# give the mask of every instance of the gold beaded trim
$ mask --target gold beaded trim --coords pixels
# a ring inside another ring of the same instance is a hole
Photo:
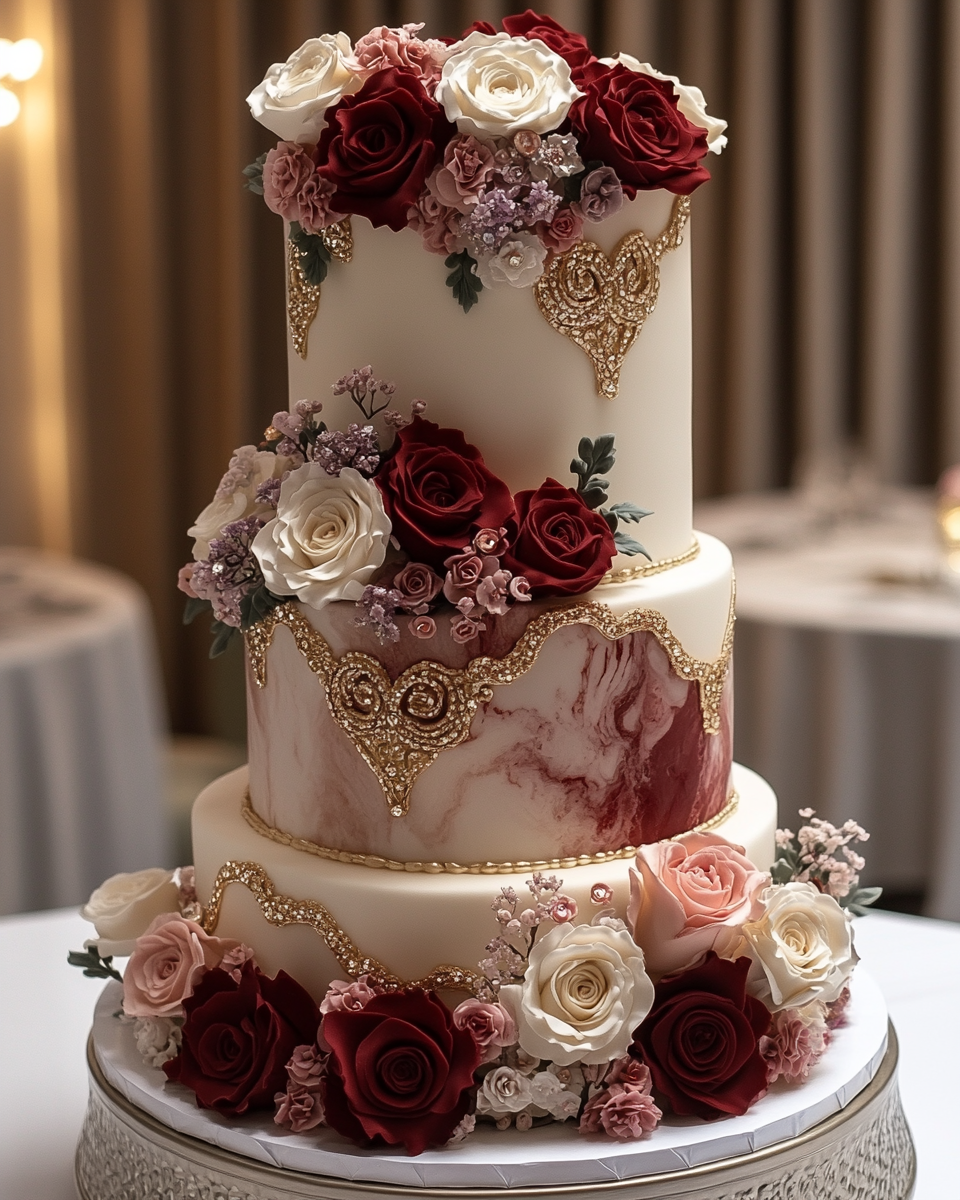
[[[535,861],[454,863],[450,862],[427,862],[394,860],[380,856],[336,850],[287,833],[269,824],[254,810],[248,790],[244,794],[241,811],[248,825],[259,835],[296,850],[308,853],[326,860],[352,865],[410,873],[492,875],[520,874],[529,871],[548,871],[565,870],[635,857],[639,847],[629,845],[617,850]],[[733,815],[739,804],[739,794],[732,789],[723,808],[711,818],[686,832],[693,833],[708,832]]]
[[[586,602],[544,612],[532,620],[513,649],[500,660],[480,655],[460,670],[426,659],[411,665],[393,682],[376,657],[352,650],[338,660],[327,642],[294,603],[284,603],[271,611],[245,634],[254,681],[259,688],[266,686],[266,655],[277,627],[289,627],[298,649],[323,686],[329,710],[380,782],[391,815],[401,818],[409,809],[410,793],[417,777],[445,751],[465,741],[478,708],[492,699],[494,687],[512,683],[532,669],[547,639],[560,629],[577,624],[590,625],[611,641],[639,632],[652,632],[667,654],[675,673],[682,679],[698,683],[704,731],[712,736],[719,732],[723,686],[732,652],[734,615],[734,590],[720,656],[711,664],[688,655],[660,612],[635,609],[617,618],[604,603]]]
[[[598,586],[613,584],[627,583],[636,579],[655,575],[692,561],[698,557],[701,548],[698,540],[695,536],[692,543],[687,550],[676,556],[608,572],[602,577]]]
[[[379,961],[363,954],[323,905],[316,901],[299,900],[277,894],[272,881],[262,866],[250,861],[228,861],[219,871],[215,880],[209,904],[205,907],[201,923],[207,934],[214,934],[218,924],[224,893],[230,883],[241,883],[254,896],[266,921],[277,928],[295,924],[310,926],[318,933],[341,967],[352,979],[367,973],[379,987],[391,991],[411,988],[464,991],[476,994],[484,980],[477,973],[460,967],[440,965],[422,979],[406,981],[393,974]]]
[[[625,357],[657,303],[660,283],[659,263],[662,256],[682,243],[682,232],[690,213],[690,197],[677,196],[667,228],[651,243],[642,231],[629,232],[618,244],[611,261],[597,243],[584,240],[556,258],[533,287],[541,314],[554,329],[581,347],[594,365],[598,395],[614,398],[619,394],[619,377]]]
[[[295,351],[302,359],[306,359],[308,332],[318,310],[321,290],[320,285],[308,284],[303,271],[299,252],[294,244],[287,240],[287,315],[291,338]],[[321,233],[321,238],[330,255],[339,262],[348,263],[352,260],[353,248],[352,229],[349,216],[340,222],[326,227]]]

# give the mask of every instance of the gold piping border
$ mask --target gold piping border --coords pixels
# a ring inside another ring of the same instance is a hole
[[[681,554],[640,565],[622,568],[617,570],[609,571],[603,576],[597,586],[625,583],[636,579],[655,575],[695,560],[699,556],[701,547],[698,539],[694,536],[691,546]]]
[[[406,981],[395,975],[378,960],[363,954],[324,905],[316,901],[298,900],[277,893],[272,880],[263,867],[255,862],[228,860],[220,869],[215,880],[209,904],[205,907],[201,922],[206,933],[213,934],[219,922],[224,893],[229,884],[240,883],[254,896],[265,920],[276,927],[298,924],[310,926],[317,932],[345,972],[353,979],[367,973],[378,986],[390,991],[412,988],[463,991],[476,995],[484,982],[479,973],[455,966],[440,965],[421,979]]]
[[[243,817],[254,832],[279,844],[331,861],[370,868],[412,873],[471,875],[493,875],[518,874],[530,871],[545,871],[566,870],[589,865],[599,865],[636,856],[639,847],[629,845],[617,850],[546,860],[506,862],[477,862],[462,864],[451,862],[429,862],[394,860],[380,856],[337,850],[287,833],[268,823],[253,809],[249,789],[245,789],[241,809]],[[739,805],[739,793],[732,788],[725,804],[713,817],[682,833],[673,835],[669,840],[714,829],[735,813]]]

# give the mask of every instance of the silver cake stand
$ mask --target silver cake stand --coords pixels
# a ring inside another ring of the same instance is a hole
[[[364,1197],[402,1197],[412,1200],[504,1200],[508,1197],[608,1200],[908,1200],[915,1186],[915,1153],[900,1101],[897,1083],[898,1045],[891,1025],[886,1054],[873,1080],[843,1109],[802,1134],[756,1152],[697,1167],[638,1178],[596,1183],[495,1188],[419,1187],[325,1177],[275,1168],[176,1132],[132,1104],[106,1080],[95,1058],[92,1042],[88,1045],[90,1100],[76,1155],[76,1182],[80,1200],[359,1200]]]

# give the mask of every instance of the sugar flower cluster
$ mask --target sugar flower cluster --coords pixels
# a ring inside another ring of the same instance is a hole
[[[701,163],[707,152],[723,150],[725,123],[709,115],[701,92],[626,54],[598,60],[584,39],[549,17],[529,12],[505,17],[500,30],[478,21],[451,43],[421,37],[422,24],[374,28],[353,46],[344,33],[309,39],[286,62],[274,64],[247,99],[254,117],[283,140],[246,172],[252,189],[261,191],[268,206],[294,226],[296,238],[320,238],[324,229],[351,214],[365,216],[376,226],[417,230],[427,251],[446,256],[455,297],[468,309],[482,287],[530,287],[554,258],[584,239],[584,224],[608,219],[641,190],[660,188],[688,195],[710,176]]]

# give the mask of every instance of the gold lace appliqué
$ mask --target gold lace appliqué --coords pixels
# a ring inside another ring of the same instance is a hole
[[[657,303],[660,283],[659,263],[664,253],[681,245],[682,232],[690,212],[690,197],[679,196],[675,201],[670,221],[663,233],[652,243],[641,230],[629,233],[619,243],[611,260],[596,242],[583,241],[557,257],[534,286],[537,303],[548,324],[582,348],[595,367],[597,394],[611,398],[618,396],[620,374],[625,357]]]
[[[321,287],[307,282],[301,265],[300,256],[296,246],[288,240],[287,245],[287,315],[291,338],[295,351],[302,359],[306,359],[308,334],[319,307]],[[321,236],[323,243],[333,258],[342,264],[352,261],[353,241],[350,218],[346,217],[340,222],[329,226],[322,231]]]
[[[462,669],[427,660],[411,665],[393,682],[377,658],[352,650],[338,660],[324,638],[293,603],[278,606],[245,634],[254,680],[260,689],[266,685],[266,655],[278,625],[291,630],[298,650],[323,685],[330,712],[378,778],[391,814],[401,818],[408,810],[411,790],[418,776],[446,750],[464,742],[478,708],[492,699],[494,687],[510,684],[531,670],[549,636],[563,628],[578,624],[590,625],[611,641],[639,632],[651,632],[658,639],[679,678],[698,684],[704,732],[718,734],[723,686],[732,650],[734,610],[733,595],[721,655],[713,662],[700,661],[687,653],[661,613],[651,610],[632,610],[617,618],[606,605],[592,601],[547,611],[532,620],[513,649],[502,660],[480,655]]]
[[[277,894],[272,881],[262,866],[250,861],[229,861],[218,871],[209,903],[204,910],[202,924],[206,933],[213,934],[218,924],[225,889],[232,883],[240,883],[254,896],[265,920],[272,925],[279,927],[295,924],[308,925],[318,933],[343,970],[352,978],[367,974],[376,985],[386,990],[393,991],[411,987],[429,990],[445,990],[466,991],[476,995],[483,981],[476,972],[455,966],[440,965],[422,979],[406,981],[393,974],[378,960],[365,955],[338,924],[328,909],[317,901],[301,900]]]

